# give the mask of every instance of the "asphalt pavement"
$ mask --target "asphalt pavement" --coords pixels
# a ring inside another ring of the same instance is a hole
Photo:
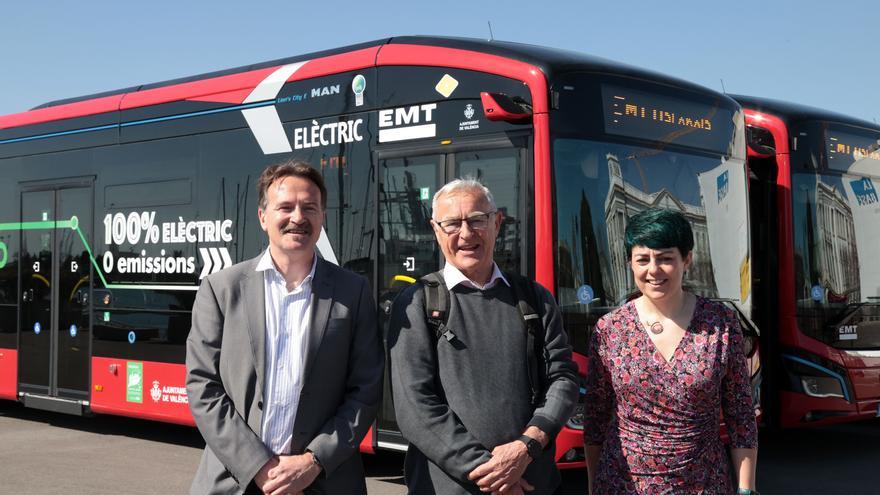
[[[101,416],[86,418],[27,409],[13,402],[0,401],[0,494],[26,493],[35,495],[74,494],[122,494],[141,495],[186,493],[205,443],[194,428],[119,417]],[[865,422],[810,429],[791,430],[777,433],[761,431],[758,467],[758,487],[764,495],[786,494],[880,495],[880,418]],[[363,456],[368,476],[368,490],[371,495],[401,495],[406,493],[402,475],[403,455],[395,453]],[[581,471],[563,472],[565,495],[586,494],[585,472]]]

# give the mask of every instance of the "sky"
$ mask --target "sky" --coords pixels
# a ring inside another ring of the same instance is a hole
[[[265,1],[152,0],[144,2],[120,0],[1,0],[0,5],[0,116],[20,112],[46,102],[183,77],[394,36],[416,34],[489,38],[489,22],[495,39],[578,51],[668,74],[720,91],[780,99],[839,112],[870,121],[880,121],[880,2],[869,0],[839,0],[832,2],[777,0],[698,1],[688,0],[579,0],[487,1],[483,0]]]

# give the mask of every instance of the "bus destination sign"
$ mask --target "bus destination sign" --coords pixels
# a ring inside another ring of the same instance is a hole
[[[826,133],[826,148],[828,152],[828,165],[830,169],[846,172],[850,172],[851,167],[857,162],[864,161],[880,162],[880,136],[859,134],[833,129],[829,129]]]
[[[711,150],[726,153],[734,130],[734,112],[718,105],[706,104],[692,100],[687,100],[614,85],[602,84],[602,94],[606,133],[652,140]]]

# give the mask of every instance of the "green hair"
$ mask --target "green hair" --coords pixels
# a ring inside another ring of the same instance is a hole
[[[675,211],[657,208],[649,208],[629,218],[625,231],[625,246],[628,260],[631,256],[633,246],[643,246],[653,249],[663,249],[674,247],[678,249],[682,257],[686,257],[694,247],[694,235],[690,224],[684,215]]]

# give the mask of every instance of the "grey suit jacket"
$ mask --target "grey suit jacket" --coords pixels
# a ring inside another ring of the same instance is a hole
[[[192,314],[192,327],[187,340],[186,384],[190,408],[207,445],[191,488],[191,494],[241,494],[273,453],[260,441],[265,354],[265,290],[263,273],[255,271],[258,257],[235,265],[203,279],[196,297]],[[317,494],[366,494],[365,481],[358,446],[373,422],[379,405],[384,361],[384,353],[376,321],[375,306],[368,282],[360,276],[319,259],[312,286],[310,335],[300,404],[293,424],[292,454],[311,450],[323,464],[324,472],[312,486]]]

